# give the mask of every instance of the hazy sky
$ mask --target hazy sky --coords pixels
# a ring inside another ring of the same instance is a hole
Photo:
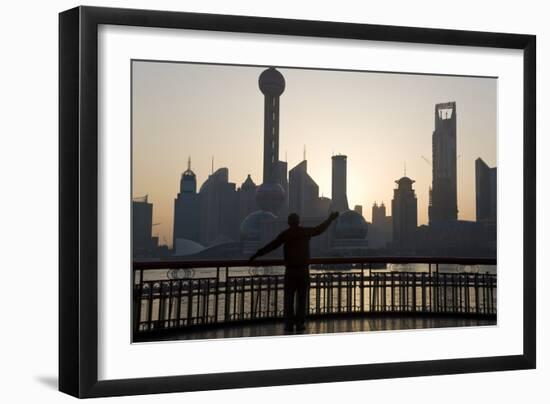
[[[418,200],[418,223],[425,224],[428,219],[428,190],[431,183],[431,166],[421,157],[432,158],[431,141],[434,124],[434,107],[437,102],[457,101],[458,205],[460,219],[475,220],[475,181],[474,160],[480,156],[490,166],[496,166],[496,103],[497,79],[279,68],[287,83],[280,100],[280,160],[288,160],[289,170],[301,161],[306,146],[309,173],[319,186],[321,194],[331,197],[331,156],[338,153],[347,155],[348,200],[351,208],[357,204],[362,205],[365,218],[370,221],[372,203],[384,201],[390,215],[394,181],[403,176],[405,164],[407,175],[416,181],[414,186]],[[133,197],[148,194],[153,207],[153,233],[170,244],[172,237],[174,199],[179,191],[180,175],[186,168],[189,155],[200,187],[211,172],[211,160],[214,155],[214,169],[228,166],[230,181],[240,185],[249,173],[258,185],[262,179],[263,96],[258,87],[258,76],[266,67],[229,66],[135,61],[133,65]]]

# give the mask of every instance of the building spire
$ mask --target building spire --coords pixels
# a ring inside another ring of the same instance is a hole
[[[189,155],[188,159],[188,163],[187,170],[191,170],[191,158]]]
[[[306,146],[304,143],[303,152],[303,161],[307,160],[306,159]]]
[[[211,174],[213,174],[214,170],[214,156],[212,156],[211,161]]]

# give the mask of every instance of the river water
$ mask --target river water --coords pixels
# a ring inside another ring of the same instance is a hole
[[[175,279],[194,278],[215,278],[217,274],[217,268],[196,268],[198,269],[160,270],[146,270],[142,279],[145,281]],[[473,265],[439,264],[438,266],[431,264],[431,271],[435,273],[436,269],[441,273],[481,273],[496,274],[496,266],[490,265]],[[272,267],[235,267],[229,268],[228,273],[229,277],[236,276],[265,275],[284,275],[284,266],[274,266]],[[430,273],[430,264],[388,264],[385,269],[373,269],[372,272],[421,272]],[[344,272],[360,272],[360,269],[350,267],[349,269],[342,268],[336,269],[319,269],[311,268],[309,273]],[[225,277],[226,268],[220,268],[219,273],[221,278]]]

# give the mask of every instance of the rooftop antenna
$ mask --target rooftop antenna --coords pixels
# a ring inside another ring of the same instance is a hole
[[[303,154],[303,159],[305,162],[306,158],[306,146],[304,143]]]
[[[211,161],[211,174],[213,174],[214,170],[214,156],[212,156]]]
[[[187,169],[190,170],[191,170],[191,158],[189,155],[188,160],[188,165]]]
[[[406,162],[404,162],[404,175],[406,178]]]

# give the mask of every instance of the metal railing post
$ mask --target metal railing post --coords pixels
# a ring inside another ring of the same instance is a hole
[[[224,281],[225,287],[224,310],[224,321],[228,322],[230,318],[229,313],[230,309],[229,300],[229,276],[228,278],[229,270],[227,265],[225,268],[225,283]]]
[[[361,298],[360,305],[360,309],[361,313],[364,313],[365,310],[364,305],[364,265],[365,264],[361,263],[361,269],[360,288],[360,300]]]

